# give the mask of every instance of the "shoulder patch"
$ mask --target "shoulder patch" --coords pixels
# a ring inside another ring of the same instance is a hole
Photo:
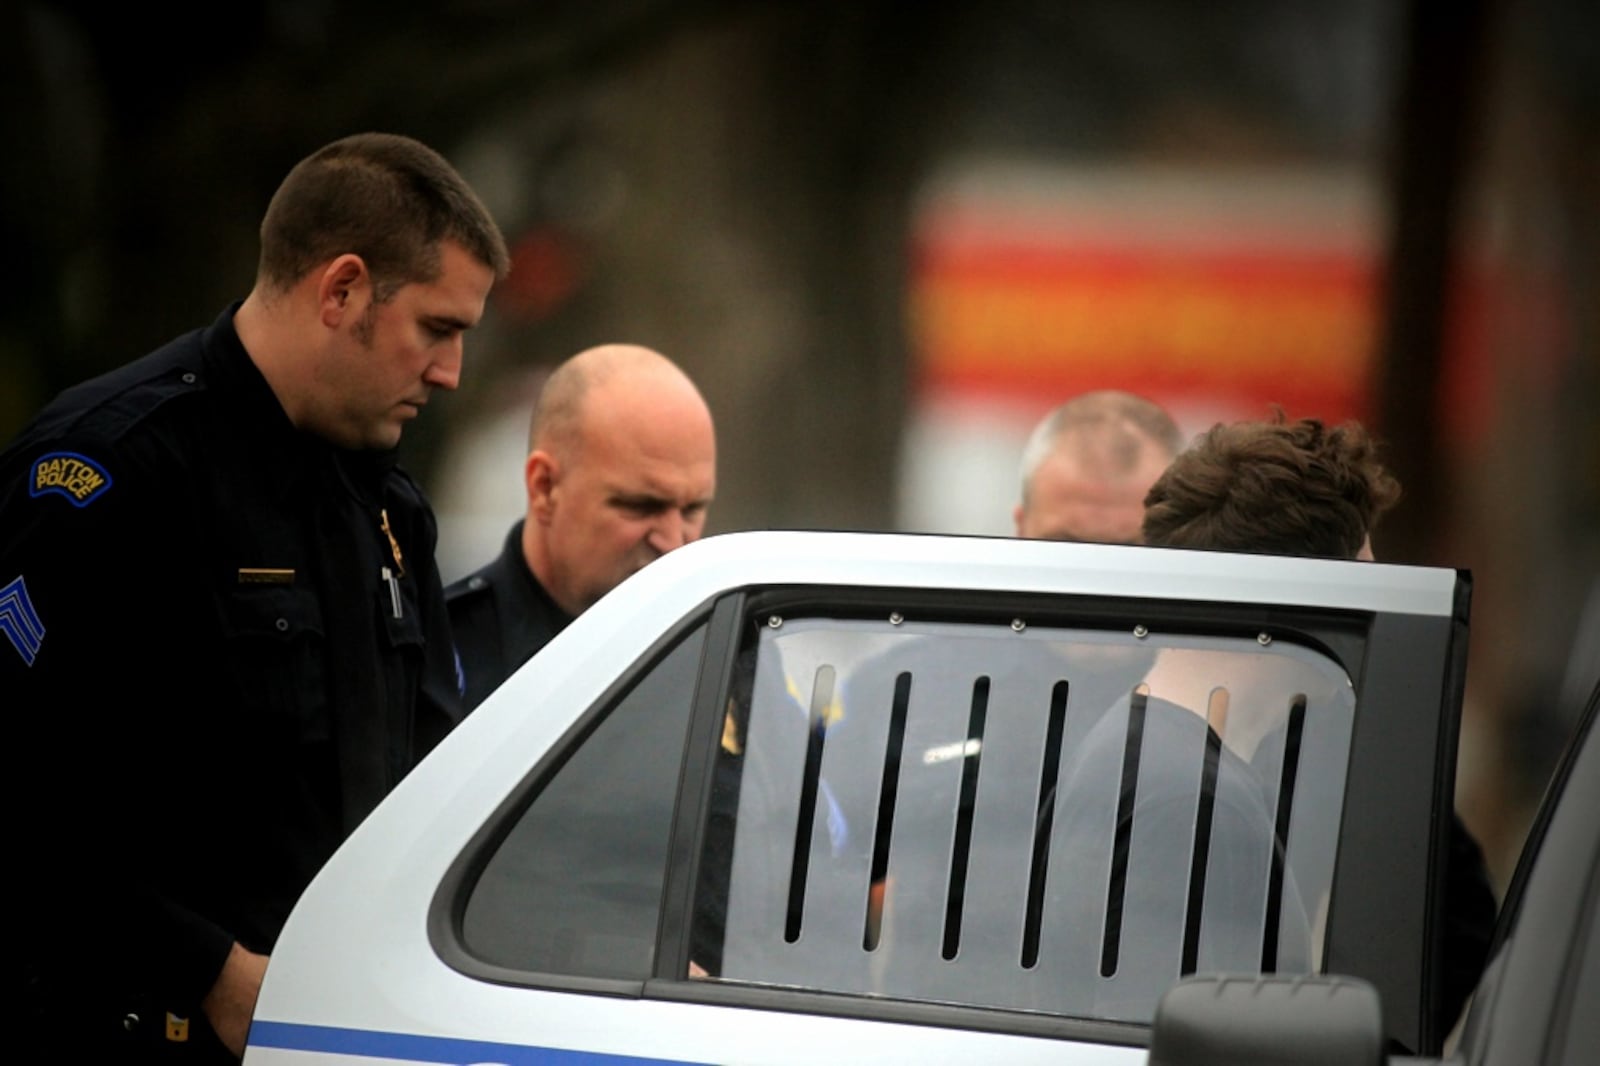
[[[61,495],[78,508],[85,507],[107,491],[112,485],[111,475],[101,464],[85,456],[70,452],[52,452],[41,457],[32,468],[29,483],[29,494],[33,497],[40,497],[50,493]]]

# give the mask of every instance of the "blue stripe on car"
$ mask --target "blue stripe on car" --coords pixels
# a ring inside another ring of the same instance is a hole
[[[552,1066],[628,1066],[632,1064],[687,1064],[688,1060],[665,1059],[556,1048],[282,1022],[255,1021],[249,1031],[249,1044],[253,1047],[325,1053],[436,1064],[503,1064],[507,1066]]]

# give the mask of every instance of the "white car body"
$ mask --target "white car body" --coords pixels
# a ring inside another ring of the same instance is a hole
[[[450,964],[437,948],[441,885],[486,824],[616,682],[618,671],[645,657],[674,626],[732,590],[779,587],[945,590],[958,595],[1097,598],[1353,611],[1448,619],[1455,609],[1459,574],[1446,569],[983,538],[761,531],[708,538],[652,563],[584,613],[461,723],[359,827],[306,890],[277,942],[259,999],[245,1060],[248,1066],[305,1066],[312,1063],[611,1063],[634,1062],[800,1063],[863,1061],[912,1064],[993,1062],[1128,1066],[1145,1060],[1143,1027],[1120,1042],[1009,1030],[1003,1011],[988,1026],[810,1012],[805,1008],[695,1001],[696,982],[682,981],[673,996],[605,994],[487,979]]]

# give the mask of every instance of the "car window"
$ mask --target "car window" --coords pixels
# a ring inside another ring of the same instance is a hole
[[[651,970],[670,829],[684,743],[705,636],[703,624],[683,638],[604,713],[600,722],[542,788],[487,863],[466,904],[462,938],[468,952],[482,961],[518,970],[587,976],[643,979]]]
[[[714,979],[1147,1022],[1161,993],[1183,974],[1203,970],[1309,972],[1318,969],[1354,716],[1353,685],[1338,664],[1311,649],[1268,639],[949,622],[872,621],[773,616],[744,650],[722,743],[700,884],[694,958]]]

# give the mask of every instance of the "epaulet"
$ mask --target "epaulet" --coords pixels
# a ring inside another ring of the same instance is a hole
[[[204,392],[205,384],[198,373],[182,365],[156,367],[143,360],[65,390],[37,416],[30,426],[28,435],[36,439],[66,436],[96,439],[111,443],[119,441],[174,400]]]
[[[477,596],[490,590],[491,584],[485,575],[480,571],[454,581],[444,589],[444,597],[447,603],[451,603]]]

